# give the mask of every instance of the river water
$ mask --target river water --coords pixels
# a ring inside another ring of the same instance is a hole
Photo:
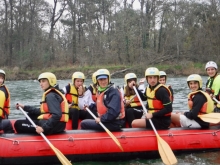
[[[15,109],[15,104],[18,102],[25,105],[39,106],[43,92],[42,91],[37,80],[24,80],[22,81],[6,81],[5,85],[6,84],[10,91],[11,97],[11,113],[9,118],[13,119],[24,118],[22,113],[18,110]],[[181,154],[176,155],[178,161],[178,165],[195,165],[193,164],[200,165],[220,165],[220,160],[218,159],[219,151],[211,152],[205,152]],[[174,98],[173,107],[174,111],[180,111],[187,110],[187,94],[190,92],[187,85],[186,81],[187,77],[180,77],[178,78],[168,78],[167,84],[171,85],[174,91]],[[117,162],[75,162],[74,165],[99,165],[103,164],[110,165],[149,165],[147,164],[161,165],[163,164],[160,158],[156,159],[147,160],[143,159],[139,159]],[[112,79],[111,81],[117,86],[121,86],[124,85],[124,79]],[[69,80],[58,80],[58,83],[61,89],[66,85],[71,82],[70,78]],[[91,79],[84,81],[87,86],[91,83]],[[203,87],[207,79],[207,77],[203,77]]]

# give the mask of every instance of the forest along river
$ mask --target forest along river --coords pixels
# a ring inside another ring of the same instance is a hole
[[[27,80],[23,81],[6,81],[6,84],[10,91],[11,95],[11,113],[9,118],[14,119],[24,118],[23,114],[18,110],[15,109],[15,104],[18,102],[25,105],[30,105],[39,107],[42,95],[42,91],[37,80]],[[212,152],[188,153],[176,155],[179,165],[207,165],[220,164],[220,159],[217,158],[220,153],[220,151],[214,151]],[[173,111],[179,111],[188,110],[187,103],[187,95],[189,91],[186,81],[187,77],[181,77],[179,78],[168,78],[168,82],[167,84],[171,85],[174,91],[174,96]],[[106,165],[113,165],[117,164],[124,165],[144,165],[151,164],[158,165],[163,164],[160,158],[156,159],[147,160],[143,159],[138,159],[133,160],[124,161],[116,162],[105,162]],[[104,164],[103,162],[74,162],[74,165],[99,165]],[[124,79],[114,79],[110,80],[117,86],[121,86],[124,85]],[[70,78],[69,80],[58,80],[59,87],[62,88],[66,85],[71,82]],[[84,81],[87,86],[91,83],[91,79]],[[207,79],[207,77],[203,77],[203,87]]]

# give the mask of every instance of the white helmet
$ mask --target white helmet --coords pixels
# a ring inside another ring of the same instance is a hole
[[[127,81],[130,79],[136,79],[137,81],[137,77],[136,74],[132,73],[127,73],[125,76],[125,82],[127,85]]]
[[[191,81],[195,81],[199,82],[199,87],[202,88],[202,79],[200,75],[196,74],[192,74],[188,76],[187,81],[188,87],[189,85],[190,80]]]
[[[216,69],[217,71],[218,68],[216,63],[212,61],[210,61],[206,63],[205,70],[210,67],[212,67]]]
[[[99,75],[100,77],[103,76],[107,76],[108,78],[109,84],[110,82],[110,80],[111,78],[109,70],[105,69],[100,69],[96,71],[96,80],[98,80]]]
[[[85,80],[85,76],[84,73],[80,72],[76,71],[78,72],[74,72],[72,76],[72,81],[74,84],[75,80],[76,79],[82,79],[84,81]]]
[[[147,68],[145,72],[145,77],[150,76],[159,76],[160,74],[159,75],[159,70],[158,69],[154,67],[149,67],[151,68]]]
[[[50,85],[50,86],[55,87],[57,84],[57,79],[55,75],[53,73],[49,72],[43,72],[45,73],[41,73],[38,78],[39,83],[40,81],[40,80],[45,78],[46,79],[47,79]]]
[[[163,71],[159,71],[159,75],[162,76],[166,76],[166,73]]]

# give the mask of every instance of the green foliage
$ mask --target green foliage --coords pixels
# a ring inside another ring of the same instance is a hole
[[[182,66],[178,65],[176,65],[172,67],[176,68],[174,69],[181,70],[182,68]]]
[[[193,1],[176,1],[173,3],[170,1],[148,1],[142,4],[137,0],[138,8],[133,8],[133,1],[123,1],[123,5],[119,0],[93,0],[67,1],[66,7],[61,1],[57,1],[57,5],[52,5],[44,0],[32,1],[23,1],[15,0],[11,3],[8,3],[6,8],[3,2],[0,11],[0,19],[5,21],[0,22],[0,34],[1,32],[0,47],[1,56],[0,64],[9,67],[17,66],[24,69],[32,69],[47,68],[54,65],[55,71],[59,72],[63,71],[70,72],[69,70],[79,69],[85,71],[95,70],[99,67],[115,70],[123,68],[135,67],[135,69],[144,68],[150,64],[158,64],[159,70],[166,70],[170,69],[174,74],[176,70],[186,69],[195,65],[195,68],[202,69],[204,63],[210,59],[218,62],[220,49],[220,19],[219,1],[212,2],[195,0]],[[161,65],[160,63],[168,59],[170,63]],[[181,61],[185,59],[191,62],[185,64]],[[60,69],[61,64],[67,66],[67,68]],[[65,10],[61,16],[62,9]],[[73,64],[77,66],[72,69]],[[143,65],[142,67],[136,65]],[[60,8],[54,8],[55,6]]]
[[[204,63],[194,63],[194,67],[196,68],[203,69],[204,67]]]

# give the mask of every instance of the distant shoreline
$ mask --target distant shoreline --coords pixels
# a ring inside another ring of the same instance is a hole
[[[112,65],[110,66],[94,66],[86,66],[82,67],[76,66],[56,67],[40,69],[28,70],[30,69],[21,69],[17,67],[11,68],[0,68],[1,69],[3,69],[6,73],[6,80],[37,80],[38,76],[43,72],[48,72],[48,71],[53,73],[58,77],[56,78],[61,80],[66,79],[71,79],[72,75],[75,71],[80,71],[84,73],[86,77],[86,78],[90,79],[95,71],[102,68],[105,68],[109,70],[112,78],[124,78],[124,74],[131,72],[135,73],[138,77],[144,77],[145,71],[147,67],[142,65],[136,66],[126,66],[122,65],[118,66],[117,65],[113,66]],[[180,64],[175,63],[177,64],[166,63],[158,65],[154,65],[160,70],[162,70],[167,73],[168,77],[174,77],[187,76],[191,74],[198,74],[202,76],[207,76],[206,71],[205,73],[204,66],[202,66],[206,64],[198,64],[200,65],[190,62],[189,62],[183,66]]]

